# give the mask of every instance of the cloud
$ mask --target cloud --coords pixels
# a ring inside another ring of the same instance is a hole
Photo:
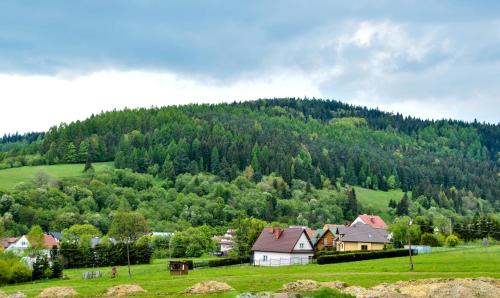
[[[240,2],[236,1],[89,1],[70,4],[66,1],[34,2],[28,7],[21,2],[9,1],[0,2],[0,96],[3,106],[0,112],[0,128],[3,132],[43,130],[52,125],[84,118],[92,113],[116,108],[203,102],[213,102],[254,99],[261,97],[301,96],[330,98],[426,118],[453,118],[499,122],[500,95],[500,19],[496,12],[500,10],[500,2],[446,1],[370,1],[362,4],[343,1],[317,0],[310,2],[290,0]]]
[[[322,96],[315,84],[308,77],[298,73],[291,73],[285,70],[277,71],[257,77],[249,77],[231,84],[220,85],[215,82],[188,79],[171,72],[123,71],[107,70],[78,76],[20,75],[0,74],[0,97],[2,101],[0,135],[6,133],[34,131],[43,131],[62,122],[66,123],[87,118],[92,114],[115,109],[172,105],[192,103],[210,103],[239,101],[277,96],[282,97]]]

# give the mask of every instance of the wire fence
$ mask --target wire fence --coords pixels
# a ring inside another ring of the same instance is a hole
[[[289,258],[274,258],[258,259],[254,259],[253,261],[253,265],[258,266],[274,266],[295,265],[304,265],[314,263],[316,262],[314,258],[310,257],[293,257]]]

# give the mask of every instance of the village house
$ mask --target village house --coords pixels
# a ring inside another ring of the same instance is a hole
[[[31,245],[29,241],[26,236],[27,235],[23,235],[22,237],[16,238],[17,240],[9,245],[5,250],[6,251],[11,251],[17,254],[21,254],[27,249],[31,247]],[[45,234],[44,237],[43,241],[44,243],[43,248],[45,249],[41,250],[48,256],[50,255],[50,250],[54,247],[59,247],[59,241],[52,236],[50,235]]]
[[[368,250],[381,250],[384,248],[385,244],[389,242],[387,238],[387,234],[382,231],[383,230],[373,228],[371,225],[365,224],[359,222],[351,225],[342,229],[337,229],[337,233],[335,239],[334,238],[336,251],[345,251]]]
[[[314,254],[314,249],[306,230],[303,228],[280,228],[266,227],[261,233],[252,248],[254,265],[267,266],[274,266],[300,264],[307,264],[311,262]]]
[[[318,229],[315,233],[311,240],[313,244],[315,250],[332,250],[336,249],[336,242],[335,237],[340,233],[345,234],[345,229],[349,227],[344,225],[329,224],[325,224],[323,229]]]
[[[376,229],[388,239],[390,240],[392,236],[388,232],[388,226],[381,217],[376,215],[372,215],[362,214],[357,217],[351,224],[352,225],[358,223],[360,223],[367,224]]]

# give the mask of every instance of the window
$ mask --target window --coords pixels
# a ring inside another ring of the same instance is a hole
[[[302,250],[304,247],[304,243],[300,243],[299,246]]]
[[[328,243],[328,239],[325,237],[323,240],[325,247]]]
[[[361,245],[361,250],[368,250],[368,246],[366,245]]]
[[[266,255],[263,256],[263,261],[267,261],[268,260],[268,256]]]

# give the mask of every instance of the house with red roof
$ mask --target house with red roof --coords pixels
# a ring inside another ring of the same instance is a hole
[[[307,264],[311,262],[314,254],[314,249],[306,229],[302,227],[284,228],[265,227],[262,231],[258,238],[252,247],[254,265],[267,266],[276,266],[300,264]]]
[[[376,229],[382,229],[387,230],[388,228],[387,224],[385,223],[381,217],[376,215],[371,215],[364,214],[360,215],[353,221],[351,225],[358,223],[368,224],[369,225]]]
[[[26,235],[24,235],[15,239],[18,239],[17,240],[9,245],[6,249],[5,251],[12,251],[19,254],[23,253],[25,250],[31,247],[31,245]],[[44,243],[42,251],[48,255],[49,257],[50,253],[50,250],[54,247],[59,247],[59,241],[56,239],[51,235],[44,234]]]

